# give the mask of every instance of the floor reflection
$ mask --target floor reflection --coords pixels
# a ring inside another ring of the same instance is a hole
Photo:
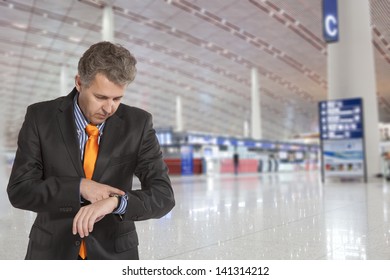
[[[173,211],[162,219],[137,222],[140,244],[140,258],[145,259],[328,259],[390,259],[390,229],[389,216],[390,186],[384,181],[367,183],[351,182],[321,184],[319,173],[303,173],[258,174],[172,177],[177,203]],[[8,204],[1,217],[0,246],[5,249],[0,252],[0,259],[20,259],[24,258],[29,230],[35,214],[11,208]],[[0,203],[6,205],[6,197],[2,195]]]

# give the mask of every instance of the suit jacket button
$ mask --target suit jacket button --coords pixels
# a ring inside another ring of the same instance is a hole
[[[80,241],[76,241],[75,244],[76,246],[80,246],[81,241],[80,243]]]

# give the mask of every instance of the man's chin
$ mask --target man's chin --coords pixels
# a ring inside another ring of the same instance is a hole
[[[92,123],[96,124],[97,125],[102,123],[106,121],[109,117],[110,116],[94,116],[93,120],[92,118]]]

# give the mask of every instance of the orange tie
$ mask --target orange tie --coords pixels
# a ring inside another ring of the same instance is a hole
[[[93,174],[98,153],[99,146],[98,145],[98,141],[99,131],[96,125],[87,124],[86,131],[88,135],[89,136],[85,146],[84,161],[84,166],[83,164],[85,174],[87,179],[91,179]],[[79,255],[82,259],[85,259],[87,255],[85,242],[83,238],[82,240]]]

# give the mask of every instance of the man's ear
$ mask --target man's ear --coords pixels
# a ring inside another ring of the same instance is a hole
[[[81,81],[80,76],[78,73],[75,77],[75,84],[76,88],[80,93],[81,87]]]

